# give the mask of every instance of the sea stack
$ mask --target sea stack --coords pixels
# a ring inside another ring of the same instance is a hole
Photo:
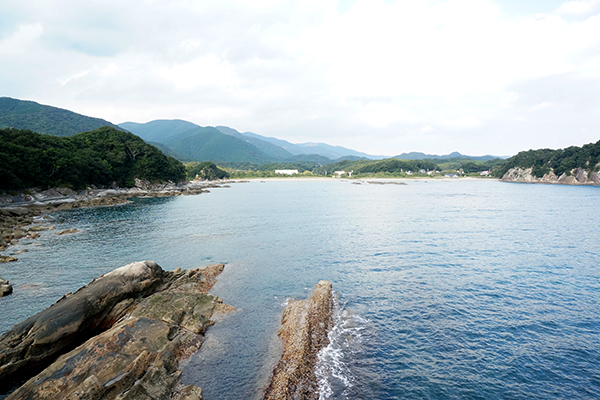
[[[328,334],[333,326],[333,310],[334,304],[331,282],[322,280],[315,286],[311,299],[291,301],[283,312],[282,325],[277,335],[284,341],[284,348],[282,356],[274,371],[264,397],[265,400],[286,399],[319,399],[318,382],[315,372],[318,352],[329,344]]]

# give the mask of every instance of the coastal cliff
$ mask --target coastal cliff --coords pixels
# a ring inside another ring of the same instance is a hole
[[[315,287],[311,298],[304,300],[291,301],[283,312],[282,323],[278,335],[284,342],[284,350],[281,358],[274,371],[264,396],[264,400],[301,399],[319,399],[318,382],[315,372],[318,352],[329,344],[328,334],[333,326],[333,295],[331,282],[322,280]]]
[[[533,172],[533,168],[526,168],[516,167],[508,170],[501,179],[502,181],[509,182],[540,183],[560,184],[581,185],[600,185],[600,172],[593,169],[590,170],[581,168],[573,169],[558,176],[551,170],[547,172],[541,177],[537,177]]]
[[[0,337],[0,392],[6,393],[19,386],[7,399],[184,399],[191,400],[202,399],[202,390],[192,385],[184,387],[180,384],[181,372],[178,368],[178,361],[194,353],[201,346],[206,328],[214,323],[210,318],[214,313],[232,311],[232,307],[223,305],[221,299],[207,293],[216,281],[215,277],[222,272],[224,265],[218,264],[199,269],[165,271],[152,260],[125,265],[96,279],[76,292],[67,294],[52,306],[15,326]]]

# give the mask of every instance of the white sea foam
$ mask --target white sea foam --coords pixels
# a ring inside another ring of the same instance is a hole
[[[360,342],[362,338],[362,332],[368,322],[367,320],[349,312],[340,303],[337,294],[334,297],[334,311],[333,316],[334,326],[328,335],[329,341],[329,345],[324,348],[318,353],[317,358],[318,358],[315,372],[318,379],[319,389],[319,399],[324,400],[329,399],[333,396],[344,399],[349,398],[348,394],[354,385],[355,379],[346,361],[352,356],[353,350]]]

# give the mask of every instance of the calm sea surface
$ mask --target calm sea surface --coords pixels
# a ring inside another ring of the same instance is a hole
[[[129,205],[54,213],[50,222],[58,229],[77,228],[81,233],[56,237],[50,230],[34,243],[23,241],[11,251],[28,248],[15,263],[0,264],[0,276],[14,284],[14,294],[0,299],[0,333],[104,273],[136,260],[155,260],[165,269],[200,267],[213,263],[227,264],[213,292],[238,309],[209,329],[203,349],[184,364],[184,382],[204,387],[206,400],[258,398],[281,349],[276,334],[285,304],[291,298],[306,298],[320,278],[331,280],[339,298],[331,344],[320,356],[321,398],[339,399],[600,399],[600,188],[502,183],[494,181],[407,181],[407,185],[357,185],[347,181],[288,181],[237,183],[228,188],[214,189],[210,194],[164,199],[139,199]]]

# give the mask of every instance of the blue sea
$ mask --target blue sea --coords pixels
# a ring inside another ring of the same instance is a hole
[[[227,264],[212,292],[237,309],[208,330],[203,348],[183,364],[183,381],[203,387],[206,399],[258,399],[282,348],[277,334],[283,309],[291,298],[306,298],[320,279],[331,280],[337,296],[335,328],[330,334],[331,344],[320,353],[317,369],[321,399],[600,399],[600,187],[504,183],[484,180],[407,180],[405,185],[379,185],[340,180],[285,180],[234,184],[195,196],[137,200],[127,205],[51,213],[49,223],[57,228],[34,241],[24,240],[4,255],[26,247],[18,262],[0,264],[0,276],[14,284],[14,294],[0,299],[0,333],[102,274],[133,261],[156,260],[165,270],[200,267],[213,263]],[[56,237],[54,231],[74,227],[82,232]]]

